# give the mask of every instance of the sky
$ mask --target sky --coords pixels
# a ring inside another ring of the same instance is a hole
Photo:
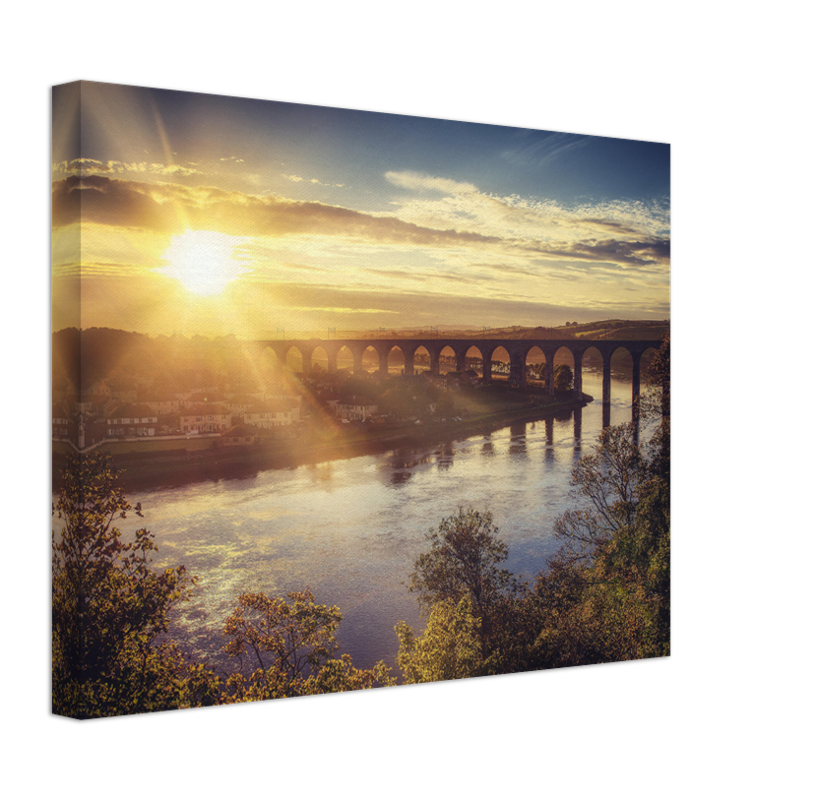
[[[549,326],[611,318],[663,320],[670,317],[670,146],[666,144],[97,83],[82,82],[55,87],[52,97],[52,327],[112,327],[152,334],[236,335],[241,338],[316,336],[352,331],[418,329],[450,325],[465,327]]]

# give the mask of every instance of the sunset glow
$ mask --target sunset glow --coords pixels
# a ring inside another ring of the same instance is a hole
[[[162,256],[170,265],[157,272],[178,280],[191,292],[201,296],[210,296],[220,294],[227,285],[249,269],[244,265],[246,258],[241,259],[238,249],[245,240],[212,231],[188,231],[173,237],[170,246]]]
[[[266,336],[281,328],[307,331],[505,325],[545,326],[607,318],[666,320],[670,306],[670,154],[669,145],[482,125],[82,82],[55,89],[55,112],[78,101],[81,136],[55,136],[53,146],[54,296],[77,279],[82,283],[81,326],[114,326],[151,333]],[[77,324],[55,306],[54,329]],[[81,224],[81,250],[72,244]]]

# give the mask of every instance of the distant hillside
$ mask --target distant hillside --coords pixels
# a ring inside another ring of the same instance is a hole
[[[488,329],[460,328],[453,326],[439,326],[438,335],[447,338],[495,338],[518,339],[568,339],[579,338],[621,340],[661,340],[669,331],[670,321],[643,321],[614,319],[585,323],[552,327],[525,327],[521,326],[493,327]],[[414,329],[387,330],[387,337],[422,338],[432,335],[428,328]],[[382,333],[367,332],[341,338],[381,338]]]
[[[662,340],[670,331],[670,321],[657,321],[606,320],[602,322],[567,327],[578,338],[583,338],[617,340]]]

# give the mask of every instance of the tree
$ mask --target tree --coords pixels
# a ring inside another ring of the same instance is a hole
[[[472,602],[467,595],[457,603],[447,599],[437,602],[431,609],[426,629],[421,637],[417,637],[412,628],[406,622],[399,622],[395,628],[400,643],[397,662],[408,684],[465,678],[481,674],[480,620],[474,615]]]
[[[349,655],[333,658],[339,646],[334,634],[342,618],[339,608],[316,603],[313,595],[308,589],[289,593],[283,597],[269,597],[261,592],[240,594],[238,605],[225,624],[224,635],[231,638],[223,649],[225,653],[239,659],[242,669],[247,656],[256,666],[248,677],[242,672],[231,675],[227,681],[228,702],[240,702],[353,690],[394,684],[386,665],[380,661],[371,670],[361,670],[354,667]]]
[[[556,391],[567,391],[572,389],[574,377],[571,367],[565,364],[562,364],[555,367],[554,374],[554,387]]]
[[[537,635],[530,651],[530,663],[535,667],[564,666],[667,655],[670,651],[670,484],[666,464],[662,426],[645,448],[636,444],[633,424],[604,429],[596,453],[580,460],[573,473],[573,483],[583,504],[556,521],[555,533],[564,543],[546,573],[539,576],[526,611],[537,618]]]
[[[501,606],[519,591],[519,583],[509,571],[499,566],[507,559],[508,547],[497,535],[500,530],[494,525],[491,513],[459,508],[458,514],[443,519],[438,528],[430,530],[426,537],[431,549],[419,556],[409,577],[409,590],[418,593],[418,600],[423,613],[429,616],[436,604],[442,601],[457,603],[466,597],[472,602],[473,615],[477,616],[482,659],[488,657],[493,639],[493,627],[501,612]]]
[[[85,718],[213,704],[217,701],[218,682],[213,673],[200,665],[187,662],[173,643],[159,640],[167,630],[169,615],[174,605],[188,596],[195,582],[182,566],[156,571],[150,566],[156,547],[151,533],[141,528],[128,540],[114,524],[132,511],[142,517],[140,504],[132,508],[119,485],[119,474],[104,455],[93,454],[72,456],[62,474],[62,487],[54,507],[55,517],[63,522],[62,530],[52,532],[52,709],[55,714]]]

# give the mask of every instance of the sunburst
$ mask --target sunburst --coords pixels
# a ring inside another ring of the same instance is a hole
[[[247,243],[247,239],[207,230],[189,230],[184,233],[173,237],[162,258],[169,264],[158,271],[167,276],[179,280],[187,290],[199,296],[213,296],[221,293],[228,284],[250,269],[247,265],[248,257],[239,249]]]

